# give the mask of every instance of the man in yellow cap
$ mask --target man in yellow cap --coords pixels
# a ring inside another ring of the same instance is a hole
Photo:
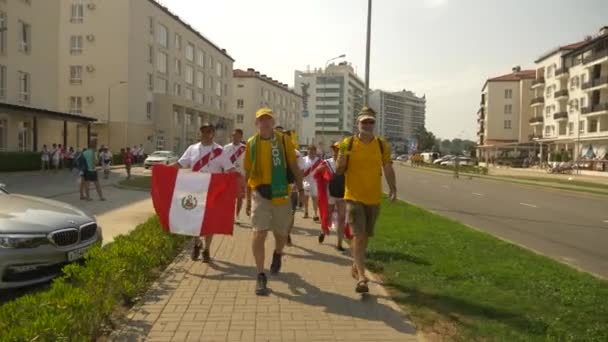
[[[275,248],[270,269],[271,274],[275,274],[280,271],[282,262],[282,252],[287,240],[292,221],[292,212],[289,199],[289,183],[295,183],[301,197],[303,192],[302,175],[296,159],[295,148],[290,138],[274,128],[273,111],[269,108],[262,108],[256,112],[256,120],[257,134],[249,139],[246,146],[244,165],[247,177],[248,185],[246,208],[247,214],[251,216],[253,232],[252,248],[258,274],[255,292],[258,296],[268,294],[267,283],[267,278],[264,272],[265,246],[265,241],[269,230],[273,232],[275,239]]]
[[[379,212],[382,193],[381,176],[383,172],[389,187],[389,199],[393,202],[396,198],[396,184],[395,173],[392,165],[390,147],[388,143],[374,135],[374,128],[376,120],[376,114],[374,110],[368,107],[363,107],[357,118],[358,128],[358,134],[343,140],[340,145],[337,167],[337,173],[345,173],[345,195],[347,220],[353,231],[353,255],[354,263],[352,267],[352,275],[357,281],[356,292],[365,293],[369,291],[365,274],[365,255],[369,237],[373,237],[375,225]]]

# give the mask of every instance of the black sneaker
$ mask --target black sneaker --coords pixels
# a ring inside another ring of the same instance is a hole
[[[203,263],[209,263],[211,259],[210,258],[210,253],[208,249],[205,249],[202,254],[203,254]]]
[[[337,251],[341,252],[345,252],[347,250],[341,245],[339,245],[336,247]]]
[[[273,254],[272,262],[270,268],[270,270],[271,274],[275,274],[279,273],[282,265],[282,255],[277,253],[276,250]]]
[[[263,273],[259,273],[257,277],[256,285],[255,294],[259,296],[263,296],[268,294],[267,283],[267,278],[265,274]]]
[[[325,234],[324,233],[320,233],[319,237],[318,235],[318,240],[319,244],[322,244],[323,243],[325,238]]]
[[[318,223],[320,223],[320,221],[319,217],[313,217],[313,222]]]
[[[201,247],[202,246],[198,245],[195,244],[193,249],[192,256],[192,260],[194,261],[198,259],[200,255]]]

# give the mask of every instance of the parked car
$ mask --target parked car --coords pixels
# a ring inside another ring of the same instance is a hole
[[[144,167],[147,169],[156,164],[163,164],[168,165],[177,162],[178,158],[175,152],[171,151],[155,151],[149,156],[145,159],[144,163]]]
[[[440,165],[442,162],[450,160],[456,157],[453,155],[447,155],[433,161],[433,165],[434,164]]]
[[[439,158],[439,153],[435,152],[425,152],[421,154],[424,163],[433,163],[434,161],[435,160]]]
[[[95,218],[79,209],[68,204],[44,198],[9,193],[4,186],[0,184],[0,289],[18,288],[48,281],[60,274],[63,267],[67,264],[80,260],[91,247],[102,243],[102,230],[97,224]]]
[[[440,165],[449,166],[454,166],[457,159],[458,159],[460,167],[461,166],[471,166],[475,165],[474,161],[470,158],[466,157],[455,157],[448,160],[444,161],[440,163]]]
[[[400,155],[397,157],[396,158],[397,161],[405,161],[409,160],[409,155],[405,154],[401,155]]]

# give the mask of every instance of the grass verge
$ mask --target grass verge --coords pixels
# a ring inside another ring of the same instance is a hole
[[[120,187],[128,189],[149,190],[151,189],[151,176],[136,176],[128,180],[127,179],[121,181],[116,184]]]
[[[159,276],[160,272],[177,254],[188,238],[167,234],[162,230],[158,218],[154,217],[139,226],[129,234],[117,237],[114,242],[103,248],[96,247],[86,255],[84,263],[68,265],[64,269],[64,275],[53,282],[49,290],[21,297],[0,307],[0,341],[88,341],[95,340],[115,310],[125,306],[130,306],[136,297],[144,292],[152,280]]]
[[[388,204],[384,202],[376,236],[369,242],[369,268],[380,274],[397,302],[404,306],[420,330],[431,336],[438,335],[437,340],[488,341],[608,341],[608,283],[549,259],[458,223],[405,203]]]

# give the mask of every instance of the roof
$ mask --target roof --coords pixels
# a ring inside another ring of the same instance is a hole
[[[599,41],[606,39],[608,39],[608,35],[606,34],[600,34],[598,35],[585,40],[579,45],[574,49],[571,50],[563,56],[568,56],[573,54],[582,49],[590,46],[593,45]],[[608,30],[608,27],[603,28]]]
[[[514,72],[496,77],[491,78],[487,80],[481,90],[485,89],[488,82],[495,82],[520,81],[526,79],[532,79],[536,78],[536,70],[522,70],[520,71]]]
[[[553,55],[561,51],[569,51],[580,48],[581,47],[587,43],[587,42],[588,41],[585,40],[561,46],[560,46],[547,52],[542,55],[536,60],[535,59],[535,63],[539,63]]]
[[[91,117],[75,114],[54,111],[46,109],[25,106],[6,103],[0,103],[0,109],[5,109],[17,111],[26,111],[35,113],[44,114],[53,117],[74,121],[82,121],[93,122],[98,120]]]
[[[161,10],[184,26],[187,29],[201,39],[209,44],[216,49],[220,53],[234,62],[235,61],[226,51],[226,50],[221,48],[212,42],[178,16],[170,11],[169,9],[161,4],[155,0],[146,0]]]
[[[258,71],[252,68],[248,68],[247,71],[239,69],[233,70],[233,78],[257,78],[283,90],[289,92],[294,95],[302,98],[302,96],[294,91],[288,87],[288,85],[273,79],[264,74],[262,74]]]

